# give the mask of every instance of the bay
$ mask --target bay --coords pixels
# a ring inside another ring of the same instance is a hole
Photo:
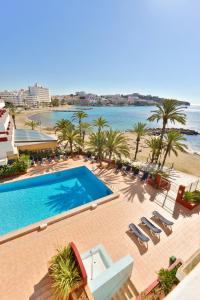
[[[72,116],[74,112],[69,110],[74,110],[72,111],[83,109],[87,112],[88,116],[84,121],[92,122],[92,120],[101,116],[105,118],[109,123],[110,126],[114,129],[125,131],[131,129],[135,123],[140,122],[146,122],[148,127],[157,127],[161,126],[161,123],[153,122],[148,122],[147,119],[151,114],[152,111],[156,109],[156,107],[150,106],[116,106],[94,107],[82,107],[74,106],[68,110],[70,111],[61,111],[57,112],[53,111],[36,114],[30,117],[31,119],[35,120],[40,121],[42,126],[49,127],[53,127],[58,120],[63,118],[71,120]],[[187,117],[187,122],[185,126],[177,124],[168,124],[168,127],[181,127],[195,130],[200,132],[200,106],[191,106],[184,109]],[[189,150],[200,153],[200,135],[195,136],[191,136],[187,135],[186,137]]]

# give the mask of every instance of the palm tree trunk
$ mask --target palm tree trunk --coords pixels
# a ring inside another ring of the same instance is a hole
[[[109,155],[109,159],[111,162],[112,155],[112,151],[110,151]]]
[[[112,155],[112,151],[110,151],[108,159],[109,159],[109,166],[111,163]]]
[[[70,150],[72,156],[73,154],[73,145],[71,141],[70,143]]]
[[[134,160],[136,160],[139,147],[139,144],[140,140],[138,137],[136,141],[136,146],[135,153]]]
[[[165,153],[164,156],[161,168],[163,168],[165,164],[166,159],[168,154],[168,148],[167,148]]]
[[[101,153],[99,151],[98,156],[99,165],[102,166],[102,160]]]
[[[85,136],[85,132],[83,130],[83,137],[82,138],[83,142],[83,146],[84,148]]]
[[[167,123],[164,121],[163,122],[163,126],[161,132],[159,144],[159,146],[156,156],[155,161],[157,164],[160,157],[162,149],[163,139],[165,132]]]
[[[155,150],[154,152],[153,150],[151,159],[150,163],[153,163],[155,158]]]
[[[15,116],[12,116],[14,127],[16,130],[16,125]]]
[[[82,136],[81,123],[81,119],[79,119],[79,129],[80,139]]]

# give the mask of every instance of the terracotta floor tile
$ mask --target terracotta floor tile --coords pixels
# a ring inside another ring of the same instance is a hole
[[[189,213],[178,206],[170,213],[154,202],[156,194],[152,188],[133,179],[128,176],[124,177],[119,174],[117,175],[112,171],[101,172],[97,171],[97,175],[115,189],[121,191],[120,198],[109,203],[103,205],[92,211],[88,211],[49,226],[46,230],[32,233],[7,243],[0,246],[0,300],[50,299],[49,292],[45,291],[45,283],[48,266],[48,262],[55,253],[57,248],[71,241],[75,242],[78,248],[81,253],[100,243],[104,245],[111,257],[115,261],[128,254],[132,256],[134,260],[134,264],[131,281],[135,284],[137,290],[141,291],[154,280],[159,269],[168,265],[169,257],[174,255],[185,260],[200,246],[200,237],[197,228],[200,228],[199,210],[197,208],[193,213]],[[152,210],[157,210],[170,219],[174,221],[173,231],[169,236],[162,232],[160,240],[157,244],[150,240],[148,249],[145,253],[138,244],[127,233],[129,223],[133,222],[138,225],[141,216],[151,217]],[[84,160],[75,161],[70,160],[65,163],[58,164],[53,168],[55,170],[82,165]],[[32,176],[39,171],[43,174],[44,169],[38,168],[38,170],[31,170],[29,174]],[[85,164],[90,168],[94,167],[89,163]]]

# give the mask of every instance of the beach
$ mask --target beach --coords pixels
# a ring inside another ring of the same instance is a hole
[[[188,151],[187,153],[183,153],[179,152],[177,158],[173,153],[167,158],[166,162],[166,166],[171,167],[173,164],[173,168],[183,172],[191,174],[200,177],[200,155]],[[23,128],[30,129],[30,127],[25,126],[25,122],[33,115],[42,113],[47,112],[52,112],[56,110],[69,110],[73,109],[72,106],[66,105],[61,107],[37,109],[29,111],[23,111],[16,115],[16,122],[17,128]],[[149,156],[150,152],[148,148],[145,144],[145,140],[149,136],[145,136],[141,141],[139,148],[139,151],[137,159],[146,162]],[[125,132],[126,137],[127,137],[131,152],[131,159],[133,159],[135,144],[136,137],[134,133],[129,132]],[[48,134],[55,136],[55,133],[52,127],[40,126],[36,129]]]

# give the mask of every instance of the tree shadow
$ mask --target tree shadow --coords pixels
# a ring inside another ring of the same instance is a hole
[[[49,277],[48,272],[35,286],[34,284],[34,289],[33,293],[29,298],[29,300],[36,300],[40,299],[45,300],[50,300],[54,299],[51,287],[51,281]]]
[[[127,178],[127,176],[124,180],[127,186],[126,187],[121,189],[121,191],[124,195],[127,201],[133,202],[134,198],[137,197],[141,203],[142,202],[146,199],[145,198],[146,189],[144,185],[144,184],[139,181],[138,179],[136,180],[134,179],[133,181],[131,178]]]
[[[62,185],[56,190],[60,191],[59,193],[55,195],[49,196],[47,201],[45,203],[46,205],[51,207],[51,209],[57,213],[61,213],[68,210],[72,209],[80,205],[86,204],[87,203],[93,201],[93,199],[92,195],[88,194],[83,186],[79,185],[76,181],[75,183],[72,187]]]
[[[132,233],[131,232],[130,230],[127,230],[126,233],[130,239],[134,242],[138,249],[141,255],[145,254],[147,252],[148,248],[148,243],[146,247],[146,245],[139,242],[137,237]]]

